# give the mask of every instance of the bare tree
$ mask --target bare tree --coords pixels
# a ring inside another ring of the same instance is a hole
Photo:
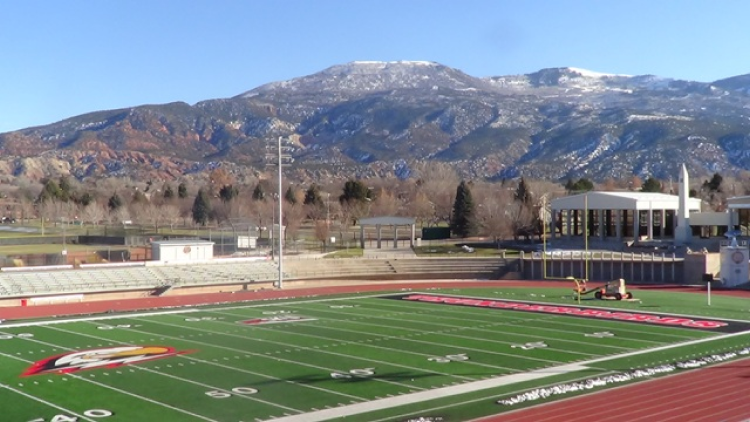
[[[454,169],[450,165],[443,163],[425,163],[417,166],[416,171],[418,177],[421,182],[421,186],[420,191],[426,195],[434,205],[435,214],[433,220],[434,223],[450,221],[456,188],[459,183],[459,178]]]
[[[127,207],[122,206],[113,211],[109,213],[114,215],[114,221],[119,224],[125,224],[126,221],[130,221],[131,217],[130,216],[130,212]]]
[[[508,216],[510,220],[514,239],[518,240],[520,236],[524,236],[528,241],[535,231],[534,225],[535,217],[532,207],[522,202],[517,201],[508,207]]]
[[[213,219],[219,223],[226,222],[230,218],[232,206],[232,202],[239,202],[237,201],[231,201],[227,202],[223,201],[219,201],[212,206],[212,213]]]
[[[513,236],[513,228],[512,221],[509,217],[508,209],[508,205],[512,203],[512,195],[505,190],[501,190],[499,194],[486,196],[481,201],[477,210],[477,216],[480,222],[483,234],[493,238],[494,242],[498,242],[502,239]]]
[[[750,194],[750,171],[744,170],[738,174],[737,179],[738,187],[737,185],[736,190],[739,196],[744,196]]]
[[[178,223],[181,217],[180,209],[175,205],[171,204],[167,204],[160,207],[161,212],[164,222],[170,226],[170,230],[174,228],[174,225]]]
[[[133,205],[133,214],[138,216],[139,221],[145,222],[145,223],[153,226],[157,234],[163,217],[160,206],[150,203],[138,203]]]
[[[322,220],[314,221],[314,233],[317,240],[321,242],[323,249],[327,246],[330,230],[329,226],[326,222]]]
[[[269,237],[270,239],[270,234],[273,229],[273,224],[279,223],[275,221],[277,219],[275,201],[271,200],[255,200],[250,202],[250,206],[253,218],[257,223],[260,228],[262,235],[262,228],[265,227],[269,230]]]
[[[19,199],[19,204],[21,215],[21,219],[23,223],[26,223],[28,219],[33,218],[36,213],[36,208],[34,204],[32,199],[31,199],[24,196]]]
[[[344,236],[350,226],[353,226],[353,218],[351,214],[351,210],[348,206],[344,206],[336,201],[336,206],[338,207],[338,211],[334,215],[338,216],[337,220],[337,225],[339,232],[339,237],[341,242],[345,242],[345,238]]]
[[[394,216],[398,214],[399,205],[397,200],[391,191],[381,187],[375,199],[372,203],[370,209],[370,215],[381,216]]]
[[[289,238],[296,240],[300,228],[304,219],[306,213],[304,205],[298,202],[294,204],[287,204],[284,208],[285,240]]]
[[[58,201],[54,200],[48,200],[40,203],[38,208],[41,225],[42,235],[46,234],[45,233],[46,223],[51,221],[55,223],[57,218],[58,212]]]
[[[372,202],[370,201],[349,201],[341,205],[342,209],[347,208],[349,213],[354,220],[358,221],[363,218],[366,218],[371,215],[370,210]]]
[[[424,226],[425,221],[429,221],[434,218],[435,213],[434,208],[434,204],[430,201],[425,193],[421,192],[417,192],[414,199],[411,201],[407,210],[411,215],[419,221],[420,228]]]
[[[105,207],[97,202],[98,201],[94,201],[85,206],[81,211],[81,218],[82,222],[91,224],[96,226],[105,219],[105,216],[107,212]]]

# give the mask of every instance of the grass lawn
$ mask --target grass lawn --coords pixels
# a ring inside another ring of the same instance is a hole
[[[749,346],[750,337],[715,330],[528,311],[416,301],[413,292],[399,292],[302,298],[164,311],[160,313],[109,315],[53,324],[38,320],[28,325],[9,323],[0,326],[0,403],[14,403],[3,408],[3,422],[130,421],[311,421],[333,419],[330,412],[341,412],[349,421],[394,421],[429,416],[458,421],[509,410],[495,403],[498,399],[536,387],[578,379]],[[749,321],[750,311],[744,300],[715,295],[709,307],[703,295],[635,290],[642,302],[583,301],[582,305],[636,313],[675,313],[708,320],[720,318]],[[424,294],[495,299],[519,305],[526,301],[562,304],[577,307],[570,289],[487,288],[483,289],[429,289]],[[586,370],[561,369],[530,379],[511,382],[509,377],[545,368],[563,368],[573,362],[586,366]],[[727,321],[743,334],[746,322]],[[376,400],[381,406],[364,406]],[[590,336],[607,331],[608,336]]]

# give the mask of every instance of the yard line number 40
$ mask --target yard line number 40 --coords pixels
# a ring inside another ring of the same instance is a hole
[[[80,420],[77,416],[72,416],[63,414],[59,414],[54,416],[48,420],[44,418],[37,418],[27,422],[76,422]],[[88,418],[92,418],[96,419],[101,418],[105,418],[113,415],[113,412],[103,409],[92,409],[84,411],[82,415]]]

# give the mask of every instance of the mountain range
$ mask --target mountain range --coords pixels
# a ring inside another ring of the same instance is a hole
[[[475,77],[435,62],[400,61],[396,62],[354,62],[333,66],[312,75],[263,85],[231,98],[206,100],[193,105],[179,102],[92,112],[47,125],[0,134],[0,175],[33,178],[71,174],[78,178],[119,177],[173,179],[223,166],[236,174],[257,174],[264,170],[280,136],[287,139],[295,173],[301,177],[340,176],[407,176],[414,163],[422,161],[450,162],[464,177],[498,179],[520,177],[555,180],[584,177],[595,180],[653,176],[662,179],[676,177],[683,162],[692,175],[731,174],[750,169],[750,73],[708,83],[645,75],[634,76],[599,73],[577,68],[552,68],[525,75]]]

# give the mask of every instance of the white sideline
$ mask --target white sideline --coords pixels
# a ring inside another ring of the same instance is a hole
[[[302,415],[287,416],[273,419],[273,422],[321,422],[331,419],[338,418],[405,405],[491,388],[499,387],[525,381],[529,381],[582,370],[590,368],[586,365],[632,356],[712,341],[748,334],[750,331],[734,333],[684,342],[654,348],[639,350],[618,355],[604,357],[553,367],[544,368],[526,373],[508,375],[495,378],[446,387],[361,403],[306,413]]]
[[[0,324],[0,328],[5,329],[5,328],[22,327],[41,326],[59,324],[78,322],[84,322],[105,320],[142,317],[149,316],[157,316],[162,315],[200,312],[200,309],[187,308],[180,310],[166,311],[139,313],[129,313],[125,312],[112,315],[89,317],[59,319],[19,323]]]

